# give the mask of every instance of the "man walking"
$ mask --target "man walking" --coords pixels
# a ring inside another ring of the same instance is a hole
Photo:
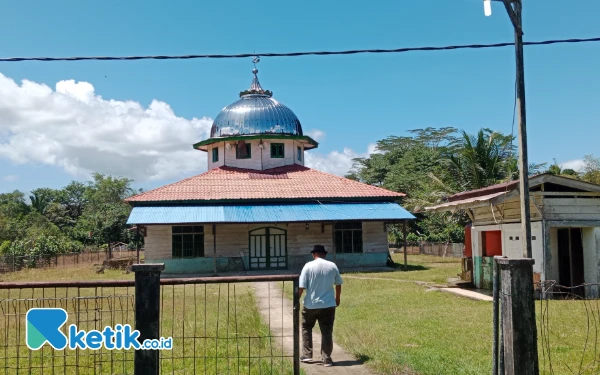
[[[334,365],[331,357],[333,346],[333,340],[332,335],[336,308],[340,302],[342,280],[337,265],[325,259],[327,252],[322,245],[315,245],[312,251],[313,261],[307,263],[302,270],[299,281],[299,289],[298,293],[300,299],[306,288],[306,295],[304,299],[304,306],[302,312],[302,331],[303,349],[302,362],[312,363],[313,351],[312,330],[318,320],[322,336],[321,345],[321,355],[324,366],[328,367]]]

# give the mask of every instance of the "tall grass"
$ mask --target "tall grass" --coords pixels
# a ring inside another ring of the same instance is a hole
[[[282,352],[282,339],[272,337],[267,324],[262,321],[251,284],[240,284],[182,285],[161,287],[160,337],[173,337],[173,350],[160,351],[160,366],[162,374],[293,374],[291,359]],[[69,314],[69,319],[63,327],[64,331],[71,324],[76,324],[79,329],[89,330],[93,329],[102,330],[106,325],[126,324],[135,325],[134,308],[134,288],[72,288],[0,290],[0,374],[18,374],[43,373],[77,374],[133,374],[134,351],[116,350],[54,350],[46,345],[39,351],[30,351],[25,344],[25,314],[30,307],[63,307]],[[122,271],[107,271],[103,274],[96,274],[90,266],[60,271],[56,269],[23,271],[8,275],[3,281],[42,281],[92,279],[132,279],[134,274],[126,274]]]

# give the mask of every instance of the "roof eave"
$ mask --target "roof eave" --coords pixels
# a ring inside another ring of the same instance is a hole
[[[346,203],[351,202],[396,202],[402,199],[404,195],[400,196],[386,196],[364,197],[324,197],[308,198],[304,197],[298,198],[274,198],[266,199],[262,198],[246,199],[232,199],[196,200],[154,200],[142,201],[126,199],[125,201],[132,206],[181,205],[202,205],[225,204],[256,204],[258,203],[267,205],[281,203],[304,203],[327,202],[342,202]]]
[[[566,177],[549,174],[546,173],[535,176],[529,178],[529,185],[530,189],[538,186],[544,183],[551,183],[564,186],[589,192],[600,192],[600,185]],[[460,201],[470,198],[484,196],[490,194],[495,190],[501,191],[503,190],[507,192],[519,190],[520,181],[510,181],[508,186],[499,186],[495,188],[491,187],[467,191],[456,194],[448,198],[449,202]]]
[[[210,138],[206,140],[193,144],[193,148],[202,151],[208,151],[208,145],[221,142],[231,141],[235,141],[253,139],[288,139],[295,140],[304,141],[305,145],[304,148],[307,150],[317,148],[319,144],[315,140],[308,136],[303,136],[284,134],[257,134],[255,135],[242,135]]]

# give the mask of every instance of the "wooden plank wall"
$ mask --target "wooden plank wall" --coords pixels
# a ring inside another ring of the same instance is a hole
[[[323,245],[329,253],[333,253],[333,231],[332,224],[310,223],[307,230],[305,223],[292,223],[288,224],[217,224],[216,228],[217,246],[217,257],[239,257],[241,251],[248,256],[249,230],[265,227],[274,227],[287,231],[288,249],[288,255],[307,255],[315,244]],[[171,226],[165,225],[148,226],[146,241],[146,259],[166,259],[171,258]],[[388,241],[383,222],[363,222],[363,243],[364,253],[388,252]],[[204,225],[204,244],[205,257],[213,257],[213,245],[212,224]]]
[[[600,197],[584,197],[562,198],[544,197],[543,199],[545,219],[550,220],[573,220],[582,221],[593,220],[600,221]]]
[[[383,223],[384,222],[363,222],[363,253],[389,252],[388,247],[388,243],[387,232]]]
[[[520,221],[520,199],[516,197],[506,201],[502,204],[494,206],[493,211],[491,205],[489,206],[472,209],[474,218],[473,225],[483,225],[506,222],[516,222]],[[544,203],[541,197],[531,196],[531,203],[530,207],[531,217],[532,220],[541,220],[542,216],[539,211],[544,212]]]
[[[153,225],[147,227],[147,234],[145,240],[145,259],[168,259],[172,257],[172,230],[170,225]]]

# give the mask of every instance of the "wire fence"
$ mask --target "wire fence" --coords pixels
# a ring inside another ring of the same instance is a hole
[[[537,309],[538,339],[540,370],[540,374],[573,374],[582,375],[600,374],[600,293],[600,284],[584,284],[573,287],[560,285],[555,281],[536,282],[536,292],[539,298]]]
[[[34,286],[25,284],[15,285],[7,289],[0,289],[0,359],[0,375],[41,373],[56,374],[132,374],[134,355],[133,351],[99,349],[101,350],[55,350],[46,344],[38,351],[30,350],[26,343],[26,315],[30,308],[61,308],[68,312],[68,319],[61,329],[66,336],[69,324],[75,324],[79,330],[97,330],[102,331],[105,326],[113,327],[117,324],[129,324],[133,326],[135,321],[133,282],[103,282],[92,284],[78,284],[54,286],[49,283]]]
[[[172,337],[172,349],[159,351],[159,374],[295,374],[294,353],[289,351],[289,343],[300,340],[293,320],[284,318],[294,313],[275,282],[293,284],[298,275],[273,276],[222,277],[160,280],[160,324],[160,337]],[[45,344],[39,351],[30,350],[26,344],[26,315],[28,310],[35,307],[58,307],[67,310],[69,320],[61,328],[66,336],[69,324],[75,324],[78,330],[102,330],[107,326],[113,327],[117,324],[130,324],[133,328],[140,319],[145,319],[145,311],[136,311],[136,293],[135,280],[119,281],[60,282],[46,283],[0,283],[0,375],[41,373],[58,374],[134,374],[135,350],[68,350],[56,350]],[[269,294],[266,299],[257,295],[255,291],[259,286]],[[259,301],[266,307],[261,311]]]
[[[72,267],[80,265],[92,265],[96,264],[101,265],[104,261],[108,259],[108,252],[104,250],[98,251],[90,251],[74,252],[52,255],[30,256],[24,256],[6,255],[0,256],[0,274],[4,273],[17,272],[26,269],[44,269],[55,268]],[[112,255],[112,259],[123,259],[128,258],[137,260],[137,250],[129,250],[117,251],[113,250]],[[144,255],[144,250],[139,251],[141,261]]]
[[[274,315],[282,316],[287,313],[283,307],[271,313],[272,298],[268,298],[269,313],[262,322],[253,285],[246,283],[229,283],[207,284],[200,280],[191,280],[179,285],[179,281],[163,280],[161,288],[161,314],[160,337],[173,337],[173,351],[160,353],[160,374],[196,373],[213,374],[293,374],[293,354],[285,350],[285,341],[295,339],[291,320],[279,319],[275,328]],[[276,287],[271,283],[267,283],[269,290]]]

